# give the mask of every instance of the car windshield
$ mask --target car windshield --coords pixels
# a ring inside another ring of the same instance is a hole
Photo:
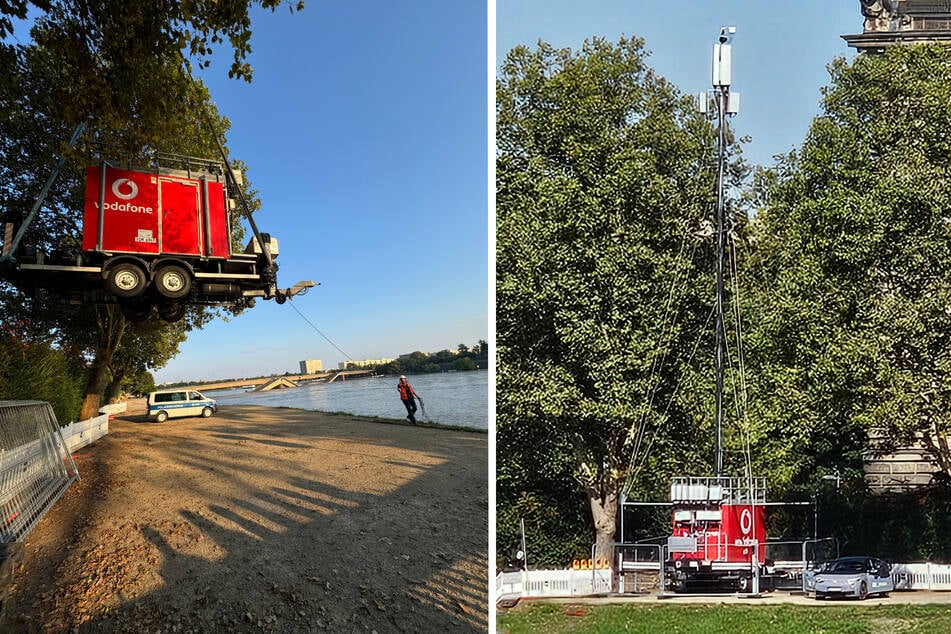
[[[866,569],[865,562],[861,560],[838,560],[829,563],[824,567],[823,572],[830,573],[847,573],[864,572]]]

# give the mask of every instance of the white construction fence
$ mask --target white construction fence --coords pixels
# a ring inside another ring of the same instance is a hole
[[[537,570],[499,573],[496,580],[496,600],[508,597],[564,597],[606,594],[611,591],[611,569],[587,570],[563,569],[565,570]]]
[[[536,597],[568,597],[606,594],[611,592],[611,570],[589,570],[557,569],[555,570],[537,570],[499,573],[496,578],[495,599],[500,600]],[[892,563],[892,574],[896,591],[912,591],[916,590],[937,591],[951,590],[951,564],[923,563]]]
[[[75,422],[61,428],[61,432],[65,443],[69,451],[73,452],[96,441],[109,433],[109,414],[104,413],[94,418],[83,421]]]

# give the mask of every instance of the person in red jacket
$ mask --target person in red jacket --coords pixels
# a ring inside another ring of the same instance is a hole
[[[411,423],[416,423],[415,414],[417,407],[415,401],[418,397],[410,384],[407,380],[405,376],[401,376],[398,386],[400,397],[408,413],[407,416]]]

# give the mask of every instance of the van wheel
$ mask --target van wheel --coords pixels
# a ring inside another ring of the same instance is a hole
[[[156,273],[154,282],[156,290],[163,296],[170,299],[180,299],[188,295],[191,289],[191,279],[188,273],[183,267],[175,265],[162,266]]]
[[[147,283],[145,272],[137,265],[130,263],[119,263],[109,268],[106,274],[105,283],[110,293],[121,298],[132,298],[140,296],[145,290]]]
[[[157,413],[156,418],[156,422],[160,423],[164,422],[168,419],[168,415],[166,411],[161,411]]]
[[[201,416],[206,418],[211,416],[213,412],[211,408],[207,407],[204,407],[201,413]]]

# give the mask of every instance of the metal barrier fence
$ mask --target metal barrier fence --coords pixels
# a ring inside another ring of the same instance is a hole
[[[0,401],[0,544],[20,540],[38,523],[70,485],[79,475],[62,435],[51,406],[42,401]]]
[[[636,544],[623,544],[617,543],[615,547],[615,558],[619,579],[619,593],[639,593],[655,589],[659,594],[663,594],[665,589],[664,569],[665,553],[665,548],[663,544],[640,543]]]

